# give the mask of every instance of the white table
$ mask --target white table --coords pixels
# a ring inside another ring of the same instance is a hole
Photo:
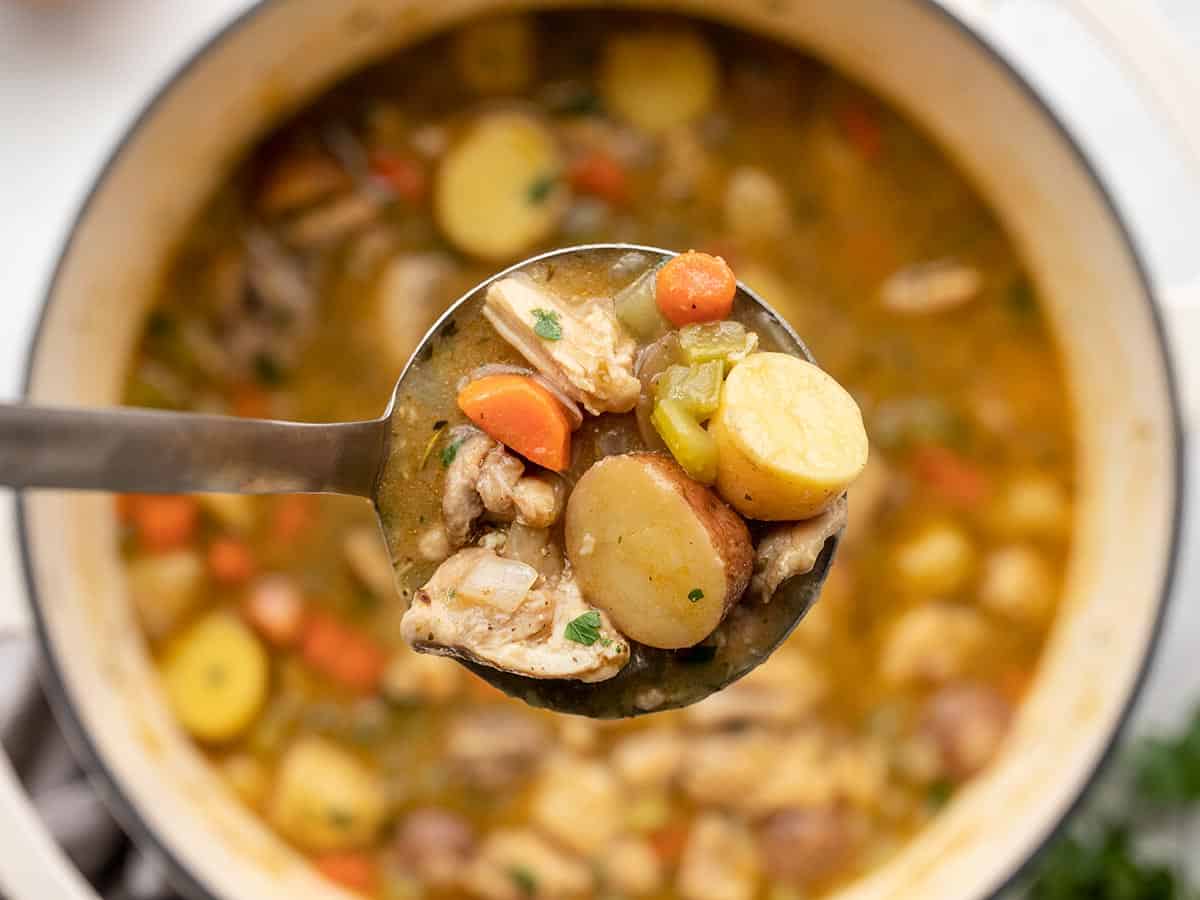
[[[108,151],[152,92],[207,35],[253,2],[245,0],[0,0],[0,305],[0,399],[17,396],[24,351],[53,260],[76,207]],[[1092,151],[1146,254],[1154,277],[1164,286],[1200,279],[1200,255],[1193,249],[1200,233],[1200,185],[1195,184],[1195,172],[1147,121],[1156,115],[1102,45],[1083,36],[1060,0],[959,0],[1023,71],[1047,93],[1081,141]],[[1163,646],[1134,721],[1137,729],[1159,727],[1180,720],[1200,698],[1200,668],[1193,662],[1200,642],[1200,604],[1188,602],[1200,589],[1200,533],[1189,527],[1183,564]],[[1156,0],[1177,36],[1200,49],[1200,1]],[[12,522],[6,505],[0,508],[0,591],[21,591],[13,550]],[[24,866],[47,866],[56,852],[47,843],[31,853]],[[1200,478],[1193,477],[1192,508],[1200,507]],[[11,789],[0,770],[0,792]],[[1200,450],[1193,447],[1193,462],[1200,462]],[[7,679],[0,672],[0,695]],[[1119,0],[1090,0],[1097,5]],[[1200,357],[1200,346],[1187,349]]]

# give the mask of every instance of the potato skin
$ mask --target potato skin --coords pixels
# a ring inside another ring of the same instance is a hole
[[[608,613],[618,629],[632,640],[667,650],[695,645],[712,632],[745,591],[753,568],[753,549],[745,522],[709,489],[688,477],[675,461],[664,455],[641,452],[605,458],[589,468],[574,489],[566,511],[566,550],[588,601]],[[690,593],[698,587],[702,596],[693,600]]]
[[[748,529],[743,518],[706,486],[690,478],[678,463],[666,456],[652,453],[635,453],[628,455],[637,458],[640,464],[660,474],[672,483],[701,521],[705,522],[714,546],[724,562],[727,574],[727,586],[725,594],[725,612],[736,603],[748,586],[753,567],[754,551]]]

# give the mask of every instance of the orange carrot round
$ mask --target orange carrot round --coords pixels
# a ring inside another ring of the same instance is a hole
[[[376,867],[373,859],[364,851],[341,851],[326,853],[314,858],[313,862],[318,871],[325,877],[345,888],[362,893],[370,893],[375,889],[376,879]]]
[[[221,584],[232,585],[239,584],[249,580],[254,575],[256,567],[254,556],[248,545],[243,541],[233,537],[224,536],[215,538],[209,545],[207,556],[207,563],[210,574],[215,581]]]
[[[598,197],[613,205],[620,205],[628,201],[629,191],[628,178],[625,170],[617,160],[602,151],[593,151],[578,158],[571,165],[568,171],[568,180],[575,191]]]
[[[690,323],[723,320],[730,314],[736,290],[736,279],[728,264],[720,257],[690,250],[670,260],[659,270],[656,281],[656,301],[662,315],[678,328]]]
[[[488,376],[469,383],[458,395],[457,404],[467,417],[486,433],[525,458],[552,471],[562,471],[569,465],[571,427],[567,412],[551,392],[533,379],[526,376],[504,374]]]
[[[143,548],[152,552],[165,552],[181,548],[191,543],[197,529],[199,514],[197,501],[190,496],[167,495],[138,495],[132,504],[131,515],[139,541]]]
[[[363,693],[371,693],[377,688],[387,661],[386,653],[373,639],[363,632],[325,613],[315,611],[308,619],[301,641],[301,655],[308,665],[349,689]]]

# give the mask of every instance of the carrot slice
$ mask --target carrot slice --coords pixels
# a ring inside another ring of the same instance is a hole
[[[191,543],[197,530],[199,511],[197,502],[193,497],[173,495],[137,495],[132,502],[130,513],[141,547],[152,552],[165,552],[181,548]]]
[[[422,164],[411,157],[389,153],[384,151],[376,151],[369,156],[369,166],[373,174],[384,182],[397,196],[410,203],[419,203],[426,196],[428,188],[428,180]]]
[[[255,573],[256,565],[253,553],[245,542],[233,537],[223,536],[214,539],[209,546],[207,556],[207,563],[210,574],[214,580],[221,584],[234,585],[248,581]]]
[[[377,689],[387,661],[385,651],[369,636],[325,613],[316,612],[311,615],[305,629],[300,650],[305,663],[351,690],[368,693]]]
[[[736,290],[736,278],[724,258],[690,250],[672,259],[659,270],[656,282],[656,301],[660,311],[672,324],[678,327],[695,322],[704,322],[724,319],[730,314]]]
[[[286,544],[300,539],[312,528],[316,520],[315,499],[310,495],[284,495],[277,500],[272,513],[271,534],[274,541]]]
[[[377,872],[374,860],[366,853],[359,851],[343,851],[326,853],[313,859],[314,866],[326,878],[346,888],[363,893],[370,893],[375,889]]]
[[[608,154],[601,151],[593,151],[578,158],[571,165],[568,171],[568,180],[574,190],[581,193],[593,195],[613,205],[622,205],[628,200],[629,188],[626,171],[618,161]]]
[[[944,500],[952,504],[964,507],[971,507],[983,501],[991,489],[986,475],[978,468],[948,448],[935,445],[925,445],[914,451],[913,462],[914,474]]]
[[[457,402],[459,407],[475,424],[492,437],[531,461],[554,471],[563,471],[569,463],[571,427],[567,412],[550,391],[531,378],[520,375],[492,375],[471,382],[458,393]]]

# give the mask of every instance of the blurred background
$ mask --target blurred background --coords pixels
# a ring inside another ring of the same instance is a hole
[[[0,1],[0,237],[0,304],[0,398],[16,397],[26,348],[43,290],[61,241],[90,181],[137,111],[166,77],[216,30],[251,4],[245,0],[126,0],[38,2]],[[1076,896],[1191,897],[1186,885],[1200,885],[1200,718],[1200,668],[1194,661],[1200,642],[1200,605],[1191,602],[1200,586],[1200,532],[1189,524],[1185,555],[1162,646],[1125,741],[1104,781],[1079,814],[1079,844],[1062,844],[1048,856],[1032,894],[1053,900]],[[1180,285],[1200,279],[1200,255],[1194,251],[1200,228],[1200,182],[1195,161],[1159,126],[1164,112],[1131,72],[1118,36],[1099,34],[1057,0],[978,0],[969,6],[975,22],[1050,99],[1074,133],[1093,155],[1129,221],[1160,285]],[[35,684],[33,647],[24,639],[0,640],[0,737],[44,821],[81,873],[106,897],[145,900],[172,896],[157,862],[131,847],[108,817],[63,743]],[[1200,80],[1200,3],[1195,0],[1144,0],[1164,17],[1171,39],[1191,48]],[[0,516],[0,592],[20,592],[10,515]],[[1064,873],[1095,872],[1094,882],[1081,882]],[[1151,808],[1144,816],[1129,813],[1143,801]],[[1079,885],[1109,883],[1110,894]],[[221,110],[197,110],[219,123]],[[1200,496],[1193,477],[1193,505]]]

